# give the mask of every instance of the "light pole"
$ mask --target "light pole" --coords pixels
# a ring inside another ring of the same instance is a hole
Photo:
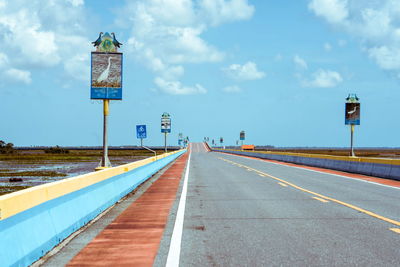
[[[350,125],[350,153],[351,157],[355,157],[354,147],[353,143],[354,137],[354,133],[355,125],[360,125],[360,106],[359,99],[356,94],[349,94],[347,98],[346,97],[345,110],[345,123],[346,125]]]

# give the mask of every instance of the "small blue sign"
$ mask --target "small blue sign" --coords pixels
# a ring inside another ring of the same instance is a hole
[[[147,136],[146,125],[136,125],[136,131],[138,140],[139,139],[143,139],[147,138]]]

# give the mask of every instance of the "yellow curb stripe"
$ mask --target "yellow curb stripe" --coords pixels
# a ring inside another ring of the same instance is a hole
[[[396,233],[400,234],[400,228],[389,228],[390,230]]]

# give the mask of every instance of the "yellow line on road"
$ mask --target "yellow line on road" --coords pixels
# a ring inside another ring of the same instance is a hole
[[[313,199],[315,199],[319,201],[324,203],[328,203],[329,201],[328,200],[317,197],[313,197]]]
[[[258,176],[265,177],[265,175],[261,174],[257,174],[260,175]]]
[[[289,182],[279,178],[266,173],[250,167],[249,166],[241,165],[256,172],[259,174],[261,174],[283,183],[294,188],[304,192],[326,200],[328,200],[347,207],[357,211],[361,212],[370,216],[381,220],[392,224],[398,226],[400,226],[400,222],[380,215],[375,213],[356,206],[330,197],[326,196],[301,187]],[[234,162],[229,160],[228,162]]]
[[[390,228],[391,231],[395,232],[400,234],[400,229],[398,228]]]
[[[284,187],[286,187],[288,186],[284,183],[279,182],[278,184]],[[264,175],[264,177],[265,177],[265,176]]]

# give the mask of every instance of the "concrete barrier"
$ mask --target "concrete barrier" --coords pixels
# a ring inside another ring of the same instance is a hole
[[[130,192],[162,168],[187,151],[180,150],[166,154],[104,170],[66,179],[59,181],[30,188],[9,194],[0,197],[0,266],[28,266],[40,258],[71,234],[86,224]]]
[[[280,161],[291,163],[324,168],[360,174],[391,179],[400,181],[400,159],[369,158],[336,156],[314,154],[296,153],[284,152],[262,151],[246,151],[234,150],[212,149],[212,151],[228,153],[247,156]]]

